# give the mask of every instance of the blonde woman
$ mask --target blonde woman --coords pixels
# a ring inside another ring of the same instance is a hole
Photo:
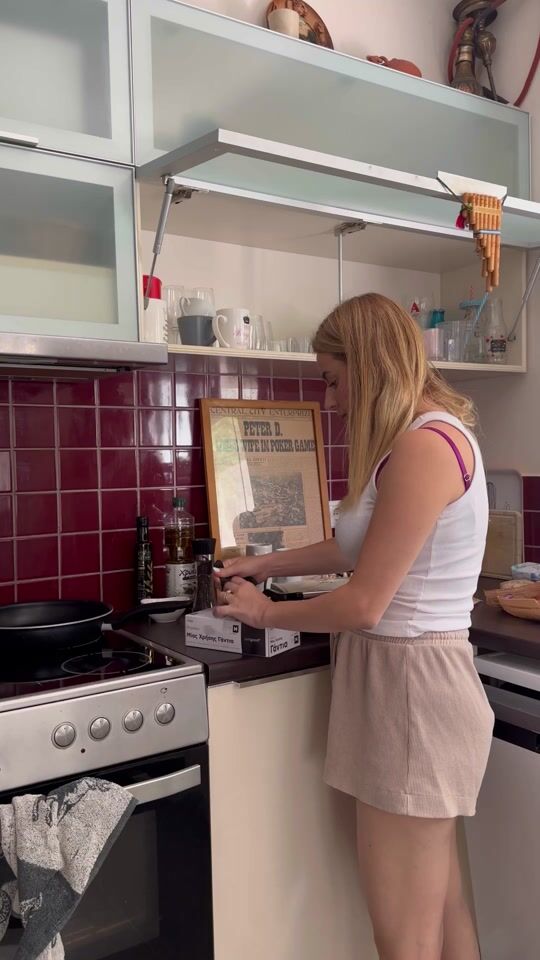
[[[473,434],[474,415],[471,403],[452,389],[426,363],[421,334],[412,317],[383,295],[365,294],[338,306],[320,325],[313,342],[326,390],[325,407],[345,418],[349,443],[349,493],[341,505],[335,539],[297,550],[231,561],[223,573],[229,580],[218,614],[237,618],[249,624],[332,633],[333,686],[325,777],[328,784],[357,798],[357,855],[380,960],[478,960],[479,952],[473,924],[463,893],[456,844],[456,817],[473,815],[490,748],[493,716],[474,667],[468,637],[471,610],[485,545],[488,511],[485,476],[480,451]],[[337,572],[355,569],[347,585],[311,600],[274,604],[241,577]]]

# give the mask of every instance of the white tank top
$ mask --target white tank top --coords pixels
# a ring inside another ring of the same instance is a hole
[[[467,630],[471,623],[470,613],[484,554],[488,521],[488,504],[486,480],[480,450],[474,437],[455,416],[441,412],[431,412],[418,417],[409,429],[418,429],[431,421],[450,424],[460,430],[470,442],[474,454],[475,466],[471,484],[460,498],[446,507],[439,516],[432,531],[379,623],[371,632],[381,636],[414,637],[426,632],[439,632]],[[335,530],[337,541],[351,569],[355,567],[377,498],[376,478],[379,464],[357,503],[352,508],[339,510]]]

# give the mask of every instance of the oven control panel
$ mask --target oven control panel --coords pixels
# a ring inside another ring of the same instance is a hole
[[[26,706],[0,713],[0,791],[16,789],[32,783],[66,777],[77,777],[81,773],[205,742],[208,738],[208,723],[205,679],[202,673],[101,692],[50,702]]]

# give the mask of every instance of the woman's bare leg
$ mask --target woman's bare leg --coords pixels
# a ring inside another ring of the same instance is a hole
[[[361,879],[371,919],[380,960],[441,960],[443,945],[443,925],[452,850],[455,834],[455,822],[451,819],[420,818],[390,814],[362,803],[357,802],[357,840]],[[468,960],[468,956],[462,954],[458,960]]]
[[[449,879],[447,895],[444,909],[443,932],[443,945],[442,960],[480,960],[480,955],[475,927],[468,904],[465,898],[458,852],[456,831],[454,827],[454,836],[451,849]]]

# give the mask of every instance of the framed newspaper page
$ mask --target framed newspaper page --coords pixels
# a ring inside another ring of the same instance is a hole
[[[321,421],[319,404],[307,402],[255,401],[202,399],[201,406],[204,454],[211,536],[216,538],[216,555],[220,558],[244,553],[247,544],[271,544],[273,549],[302,547],[332,536],[331,529]]]

